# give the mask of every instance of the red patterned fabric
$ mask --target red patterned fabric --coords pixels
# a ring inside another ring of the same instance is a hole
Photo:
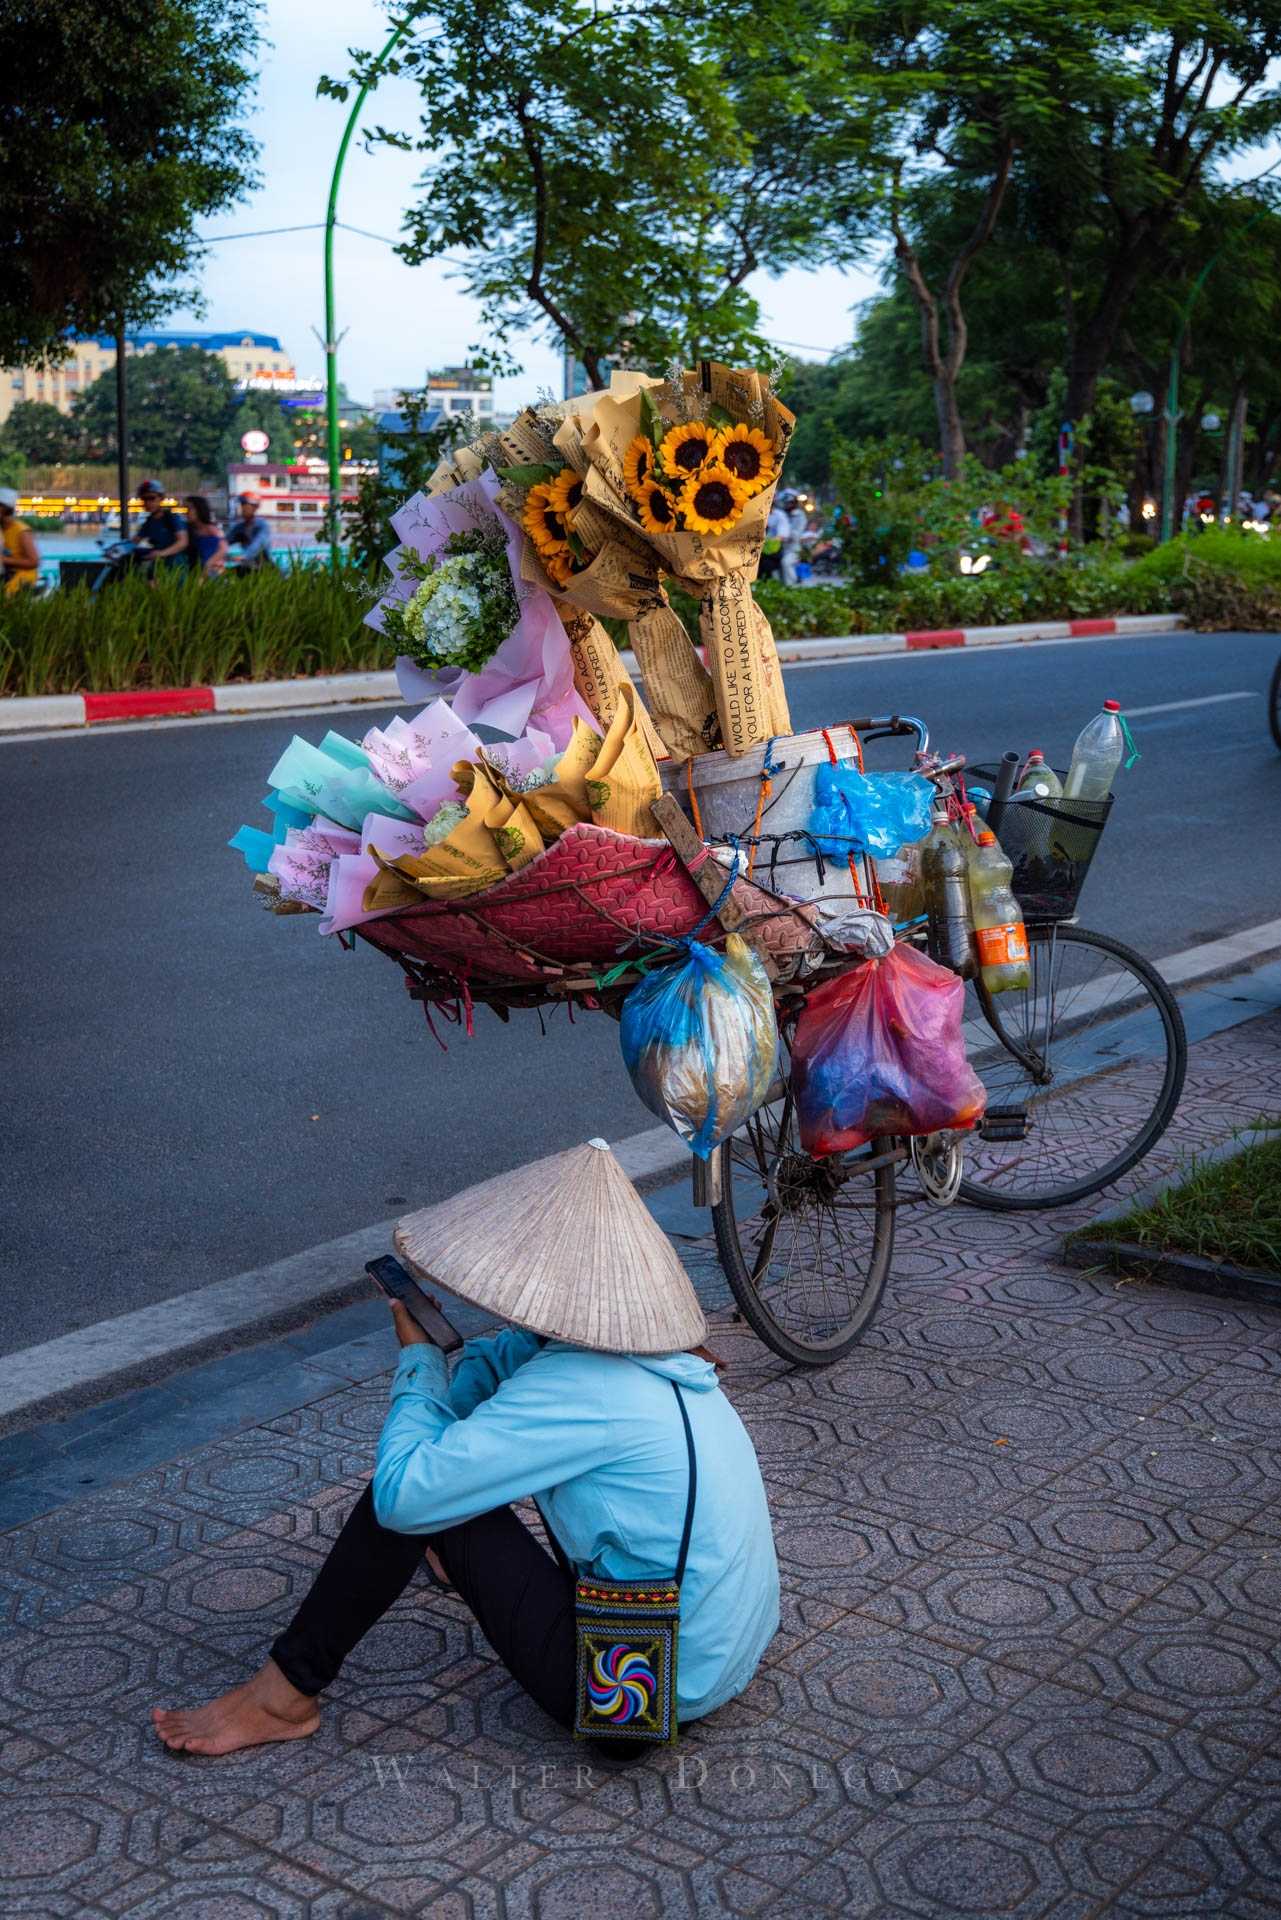
[[[359,930],[368,941],[391,955],[403,954],[475,980],[537,982],[558,966],[603,967],[660,941],[691,933],[708,914],[708,903],[666,842],[639,840],[588,823],[571,827],[542,855],[492,888],[459,901],[428,901],[365,925]],[[782,940],[792,951],[809,936],[803,922],[785,914],[771,945]],[[741,882],[734,892],[749,912],[768,912],[778,904],[758,889]]]

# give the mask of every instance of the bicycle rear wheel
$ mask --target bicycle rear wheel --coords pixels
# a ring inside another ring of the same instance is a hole
[[[1278,658],[1273,670],[1268,693],[1268,708],[1270,728],[1277,748],[1281,751],[1281,658]]]
[[[893,1249],[895,1179],[893,1142],[879,1139],[858,1152],[815,1160],[802,1149],[791,1090],[757,1114],[719,1149],[721,1196],[712,1213],[720,1260],[743,1316],[772,1351],[797,1365],[825,1366],[847,1354],[859,1340],[883,1294]]]
[[[1186,1039],[1181,1013],[1167,986],[1146,958],[1107,936],[1070,925],[1028,925],[1030,986],[990,998],[973,982],[966,987],[966,1049],[988,1092],[988,1113],[968,1141],[960,1197],[982,1207],[999,1210],[1042,1209],[1073,1203],[1110,1185],[1139,1161],[1166,1130],[1175,1110],[1186,1072]]]

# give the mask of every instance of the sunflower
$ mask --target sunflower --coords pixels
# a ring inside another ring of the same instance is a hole
[[[661,484],[651,481],[641,487],[635,497],[642,527],[650,534],[662,534],[676,531],[676,508],[669,493]]]
[[[737,522],[748,497],[747,490],[727,466],[715,461],[690,477],[680,497],[680,504],[687,530],[715,536],[727,531]]]
[[[639,500],[642,490],[652,474],[653,462],[653,444],[646,435],[638,435],[626,449],[623,460],[623,474],[626,490],[634,500]]]
[[[713,456],[734,475],[750,496],[762,490],[775,476],[777,468],[774,450],[767,436],[759,429],[741,423],[718,433]]]
[[[684,480],[698,471],[712,455],[716,437],[715,430],[699,421],[673,427],[666,433],[662,445],[660,458],[664,471],[674,479]]]
[[[560,484],[542,482],[532,487],[528,492],[521,523],[542,556],[554,553],[570,554],[566,525],[552,502],[552,485]]]
[[[574,565],[571,551],[567,548],[548,550],[544,549],[540,554],[540,560],[546,572],[556,585],[563,587],[568,584],[574,574]]]
[[[574,513],[581,501],[585,483],[583,477],[566,466],[549,485],[549,503],[556,516],[567,528],[572,526]]]

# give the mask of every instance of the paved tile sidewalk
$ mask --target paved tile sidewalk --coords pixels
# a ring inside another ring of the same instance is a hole
[[[675,1753],[626,1771],[588,1763],[501,1675],[459,1604],[417,1584],[348,1664],[316,1739],[218,1762],[168,1757],[149,1734],[148,1708],[198,1699],[243,1677],[297,1602],[366,1474],[385,1403],[384,1379],[355,1383],[0,1538],[5,1635],[0,1651],[0,1903],[5,1913],[247,1920],[252,1916],[425,1914],[451,1920],[646,1920],[691,1914],[1027,1917],[1227,1915],[1268,1920],[1281,1898],[1281,1667],[1275,1628],[1281,1573],[1281,1311],[1074,1273],[1055,1260],[1066,1217],[905,1211],[888,1297],[864,1344],[838,1368],[792,1374],[739,1326],[714,1335],[767,1474],[783,1572],[784,1625],[748,1695],[689,1733]],[[1165,1160],[1281,1107],[1281,1016],[1270,1015],[1199,1044]]]

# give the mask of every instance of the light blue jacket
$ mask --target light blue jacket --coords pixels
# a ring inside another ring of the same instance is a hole
[[[571,1563],[581,1572],[620,1580],[670,1575],[676,1566],[688,1488],[688,1455],[672,1380],[681,1384],[698,1459],[695,1515],[681,1602],[677,1697],[682,1722],[706,1714],[746,1687],[780,1621],[778,1572],[764,1487],[753,1446],[734,1408],[719,1389],[713,1364],[689,1354],[620,1356],[585,1350],[513,1329],[468,1342],[451,1379],[439,1349],[418,1344],[404,1349],[393,1380],[390,1410],[379,1440],[373,1484],[374,1509],[381,1524],[398,1532],[425,1535],[529,1496],[534,1496]]]

